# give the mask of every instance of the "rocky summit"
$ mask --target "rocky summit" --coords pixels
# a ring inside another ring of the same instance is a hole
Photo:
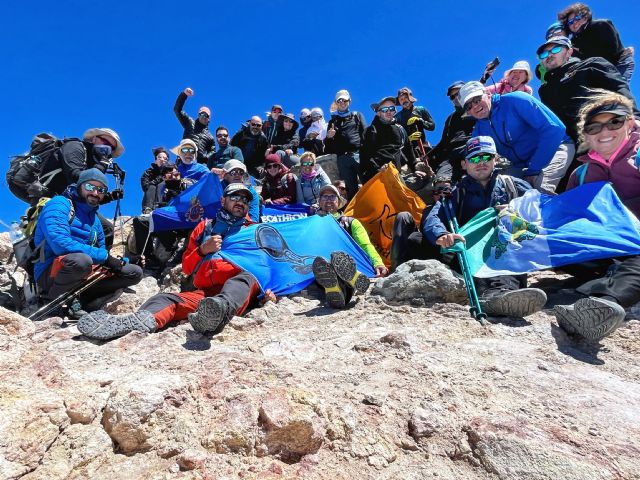
[[[5,479],[484,479],[640,479],[640,307],[630,308],[625,324],[598,346],[577,342],[560,330],[550,309],[523,319],[493,319],[484,327],[470,317],[466,306],[451,302],[465,296],[462,282],[450,275],[434,275],[434,264],[410,263],[400,273],[380,281],[346,310],[336,311],[323,306],[322,295],[313,288],[233,319],[222,333],[213,337],[196,334],[188,323],[172,325],[155,334],[136,333],[105,343],[86,340],[73,324],[57,317],[36,323],[6,309],[0,309],[0,478]],[[112,312],[132,311],[159,287],[150,277],[107,307]],[[564,277],[545,272],[532,276],[531,286],[566,286]]]

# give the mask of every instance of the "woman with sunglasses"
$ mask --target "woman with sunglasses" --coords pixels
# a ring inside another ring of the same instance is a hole
[[[558,20],[564,24],[567,31],[571,33],[571,39],[577,57],[581,59],[600,57],[604,58],[616,67],[622,76],[629,82],[632,76],[635,65],[633,47],[624,48],[617,30],[611,21],[607,19],[593,19],[591,9],[584,3],[575,3],[558,13]]]
[[[264,204],[274,204],[278,205],[291,204],[295,203],[296,197],[296,178],[282,162],[281,156],[275,154],[268,154],[265,160],[264,175],[261,194],[261,197]]]
[[[586,153],[577,159],[584,163],[572,173],[568,183],[567,189],[573,188],[584,183],[603,181],[610,182],[623,203],[640,219],[640,159],[638,155],[640,144],[640,125],[633,117],[633,104],[629,99],[617,93],[599,90],[596,96],[580,110],[578,127],[581,134],[582,146],[586,148]]]
[[[316,164],[316,155],[312,152],[304,152],[300,158],[300,176],[296,183],[297,190],[296,199],[296,203],[305,203],[313,206],[317,206],[320,194],[320,190],[325,186],[331,184],[331,180],[324,171],[321,166]]]

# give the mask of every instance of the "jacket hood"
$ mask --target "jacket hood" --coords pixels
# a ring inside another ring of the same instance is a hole
[[[75,208],[86,213],[97,212],[100,206],[92,207],[85,202],[80,195],[78,191],[78,185],[74,183],[69,185],[62,194],[64,196],[70,199],[73,203]]]

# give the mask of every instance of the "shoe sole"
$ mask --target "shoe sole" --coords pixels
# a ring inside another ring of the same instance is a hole
[[[77,329],[86,337],[101,340],[108,340],[123,336],[133,331],[154,332],[157,325],[152,313],[145,310],[120,316],[110,314],[102,310],[100,310],[83,315],[77,322]]]
[[[344,252],[339,251],[331,253],[331,265],[333,266],[338,277],[351,286],[354,290],[356,294],[363,294],[369,289],[370,281],[368,277],[357,270],[357,267],[355,262],[351,256]]]
[[[578,300],[571,310],[565,306],[558,306],[554,307],[554,312],[559,325],[562,328],[568,333],[574,335],[578,335],[590,341],[595,342],[601,340],[615,331],[623,322],[626,314],[623,308],[619,304],[602,299],[598,299],[589,297]]]
[[[525,317],[541,310],[547,302],[546,294],[541,289],[524,289],[507,292],[502,296],[487,300],[483,308],[485,314],[492,315],[515,317]]]
[[[334,308],[343,308],[346,304],[344,293],[339,285],[338,277],[334,268],[327,260],[319,256],[314,259],[312,266],[312,270],[316,281],[325,289],[326,299],[330,306]]]
[[[205,297],[199,304],[196,313],[189,315],[189,321],[194,329],[196,331],[201,333],[212,332],[216,331],[222,323],[224,318],[224,312],[219,302],[213,297]]]

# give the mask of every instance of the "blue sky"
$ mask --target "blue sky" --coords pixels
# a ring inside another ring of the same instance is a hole
[[[297,2],[281,0],[262,2],[91,1],[35,2],[6,2],[0,32],[3,47],[2,104],[0,155],[4,160],[0,190],[0,219],[7,223],[19,217],[26,205],[11,195],[3,181],[10,155],[25,151],[35,133],[45,130],[59,136],[79,137],[89,127],[111,127],[119,133],[127,151],[117,162],[127,171],[123,214],[139,214],[142,195],[138,180],[152,159],[151,148],[160,144],[170,148],[179,142],[182,130],[172,111],[175,98],[187,85],[195,89],[195,96],[187,101],[187,110],[193,117],[203,103],[213,110],[211,126],[226,125],[233,134],[246,119],[255,114],[263,115],[275,102],[297,115],[302,107],[322,106],[326,113],[336,91],[345,87],[352,93],[354,109],[364,112],[368,121],[373,116],[369,104],[407,85],[438,123],[436,131],[428,137],[434,144],[438,141],[443,123],[452,108],[445,94],[446,86],[455,80],[478,79],[487,61],[500,56],[499,75],[521,58],[535,65],[535,51],[556,13],[570,2],[558,1],[524,2],[403,2],[349,1]],[[640,47],[637,20],[640,16],[640,2],[629,1],[612,8],[613,2],[589,1],[595,18],[612,18],[625,44]],[[113,206],[101,207],[111,215]],[[632,91],[639,80],[636,71]]]

